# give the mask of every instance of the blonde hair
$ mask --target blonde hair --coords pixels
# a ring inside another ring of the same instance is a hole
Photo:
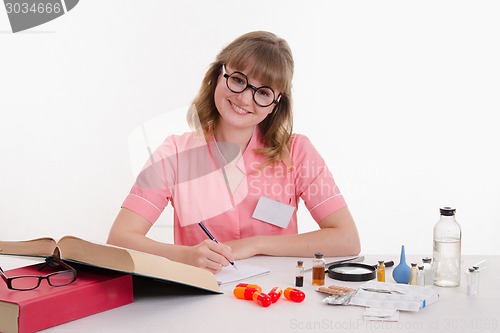
[[[214,95],[218,79],[221,72],[222,65],[226,65],[242,72],[249,65],[253,67],[246,74],[282,93],[281,98],[270,114],[258,125],[263,137],[264,147],[256,151],[267,157],[266,164],[276,164],[281,161],[289,159],[289,146],[291,138],[293,124],[291,87],[294,68],[294,63],[291,51],[287,42],[273,33],[262,31],[255,31],[243,35],[239,37],[223,49],[218,55],[207,71],[198,94],[195,98],[187,116],[189,125],[196,131],[202,131],[205,136],[211,135],[218,122],[219,114],[215,106]]]

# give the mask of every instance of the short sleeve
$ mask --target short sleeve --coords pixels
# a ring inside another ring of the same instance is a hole
[[[306,136],[298,134],[294,134],[291,149],[292,162],[294,167],[294,176],[297,194],[302,199],[316,222],[318,222],[334,212],[346,206],[345,200],[324,160],[319,153]]]
[[[122,208],[127,208],[139,214],[144,217],[151,223],[155,223],[167,205],[172,195],[178,155],[177,145],[173,136],[166,139],[155,151],[138,176],[130,192],[122,204]]]

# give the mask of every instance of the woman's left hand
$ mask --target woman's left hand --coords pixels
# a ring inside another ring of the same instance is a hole
[[[253,236],[255,237],[250,237],[242,239],[224,242],[224,244],[230,246],[232,253],[236,260],[240,260],[244,259],[260,254],[258,250],[259,236]]]

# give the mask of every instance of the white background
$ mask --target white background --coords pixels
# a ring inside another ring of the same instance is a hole
[[[306,134],[328,162],[357,222],[364,253],[398,253],[403,243],[407,253],[432,254],[432,229],[439,216],[439,208],[446,205],[454,206],[463,232],[463,254],[498,254],[500,179],[498,115],[500,107],[500,4],[496,1],[198,1],[137,1],[83,0],[67,14],[51,22],[24,32],[12,34],[4,7],[0,12],[0,238],[6,240],[70,234],[103,242],[120,207],[134,180],[129,151],[129,140],[140,125],[187,106],[196,94],[205,71],[222,47],[241,34],[253,30],[270,30],[289,41],[296,61],[294,92],[295,131]],[[171,211],[167,211],[153,230],[153,237],[167,241],[172,237],[168,227]],[[303,205],[299,210],[301,231],[313,230],[316,226]]]

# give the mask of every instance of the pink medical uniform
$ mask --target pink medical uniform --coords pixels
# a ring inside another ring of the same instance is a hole
[[[266,158],[254,150],[264,146],[261,140],[260,130],[256,129],[244,153],[235,152],[234,157],[231,161],[225,161],[213,137],[209,138],[207,143],[193,132],[170,136],[157,148],[139,176],[122,206],[139,214],[154,224],[170,200],[174,208],[174,243],[185,245],[195,245],[206,239],[206,235],[197,224],[201,220],[219,242],[259,235],[278,235],[298,233],[296,211],[301,198],[316,223],[339,209],[346,207],[346,203],[323,159],[306,136],[294,133],[290,150],[291,162],[261,168]],[[252,217],[258,202],[262,196],[295,207],[287,227],[280,227]]]

